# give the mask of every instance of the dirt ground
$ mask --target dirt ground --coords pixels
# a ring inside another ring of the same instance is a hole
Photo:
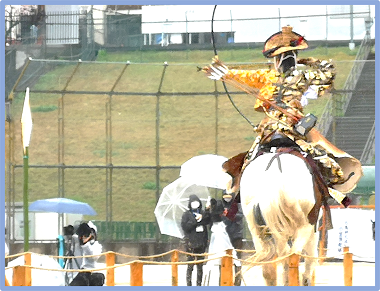
[[[334,263],[326,262],[322,265],[316,266],[315,273],[315,286],[327,287],[332,286],[344,286],[344,280],[343,263]],[[143,286],[172,286],[172,269],[171,265],[153,265],[145,264],[143,267]],[[352,286],[375,286],[375,263],[355,262],[353,268],[353,282]],[[36,269],[32,271],[32,286],[64,286],[64,275],[60,272],[51,272]],[[261,266],[256,266],[247,270],[247,267],[243,267],[243,277],[242,286],[265,286],[262,274],[262,270]],[[130,265],[116,265],[115,272],[115,286],[130,286]],[[214,266],[204,265],[204,275],[203,286],[219,286],[219,266]],[[178,286],[186,286],[186,265],[178,265]],[[8,282],[12,282],[12,268],[5,271]],[[278,285],[281,286],[281,273],[280,266],[278,266]],[[192,281],[194,286],[196,282],[196,268],[194,268]],[[97,263],[97,269],[105,268],[105,263]],[[299,269],[300,273],[304,270],[301,262]],[[47,266],[48,269],[56,269],[56,266]],[[106,275],[105,269],[100,271]]]
[[[332,263],[326,262],[322,265],[316,266],[315,273],[315,286],[344,286],[344,280],[343,263]],[[144,265],[143,270],[143,286],[171,286],[171,265]],[[371,263],[355,262],[353,268],[353,286],[375,286],[375,263]],[[260,266],[256,266],[247,271],[245,267],[243,267],[244,272],[242,286],[265,286],[264,280],[263,280]],[[130,270],[129,266],[115,268],[115,286],[130,286]],[[186,265],[178,265],[178,286],[186,286]],[[218,286],[218,267],[216,266],[211,268],[211,274],[208,286]],[[193,270],[193,286],[195,283],[196,269]],[[303,265],[300,263],[300,274],[302,271]],[[204,266],[204,273],[206,273],[208,268]],[[278,277],[281,277],[279,273]]]

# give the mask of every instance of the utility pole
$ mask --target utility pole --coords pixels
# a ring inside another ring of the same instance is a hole
[[[353,24],[353,5],[350,5],[350,41],[349,46],[350,50],[353,50],[355,48],[355,44],[353,38],[354,40]]]

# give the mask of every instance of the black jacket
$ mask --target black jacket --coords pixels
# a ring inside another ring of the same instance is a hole
[[[211,218],[211,223],[217,222],[221,222],[222,221],[222,217],[224,210],[224,208],[221,200],[217,200],[213,198],[212,198],[210,202],[211,202],[211,208],[210,212]]]
[[[233,201],[227,202],[223,199],[222,198],[222,203],[224,208],[228,209],[227,215],[223,216],[223,220],[226,225],[226,230],[229,236],[231,241],[233,241],[236,239],[242,239],[243,237],[243,231],[244,223],[243,218],[244,216],[242,211],[241,204],[236,201],[236,199],[231,200]]]
[[[194,194],[189,197],[188,210],[183,213],[181,221],[181,226],[184,232],[185,237],[184,237],[188,252],[192,249],[198,248],[202,248],[205,250],[208,244],[208,235],[207,226],[210,221],[210,216],[208,211],[202,211],[202,201]],[[192,210],[190,204],[194,201],[199,201],[199,206],[196,210]],[[195,213],[198,213],[202,215],[202,220],[198,223],[195,218]]]

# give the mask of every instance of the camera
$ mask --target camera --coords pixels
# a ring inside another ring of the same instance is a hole
[[[63,232],[64,236],[72,236],[74,233],[74,227],[71,225],[67,225],[69,226],[64,226],[63,228]]]
[[[88,225],[87,223],[81,223],[76,231],[76,234],[80,237],[84,236],[88,237],[91,234],[92,230]]]

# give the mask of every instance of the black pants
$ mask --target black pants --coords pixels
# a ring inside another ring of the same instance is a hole
[[[242,275],[241,274],[241,266],[235,266],[235,277],[234,286],[240,286],[241,284]],[[241,250],[243,246],[243,243],[242,238],[237,238],[232,241],[232,244],[235,250],[236,249]],[[242,255],[242,253],[240,252],[236,252],[237,258],[240,259],[241,259]]]
[[[70,286],[103,286],[104,284],[105,278],[104,274],[100,273],[92,272],[94,273],[88,272],[81,272],[77,274],[77,275],[72,281],[69,285]]]
[[[192,286],[192,274],[194,267],[195,264],[197,268],[197,274],[196,285],[201,287],[203,275],[203,263],[193,264],[189,263],[187,267],[187,274],[186,276],[187,286]],[[201,248],[187,249],[187,252],[197,254],[201,254],[205,252],[205,248],[203,247],[199,247]],[[204,260],[204,256],[194,256],[188,255],[187,257],[187,261],[189,262],[199,260]]]

